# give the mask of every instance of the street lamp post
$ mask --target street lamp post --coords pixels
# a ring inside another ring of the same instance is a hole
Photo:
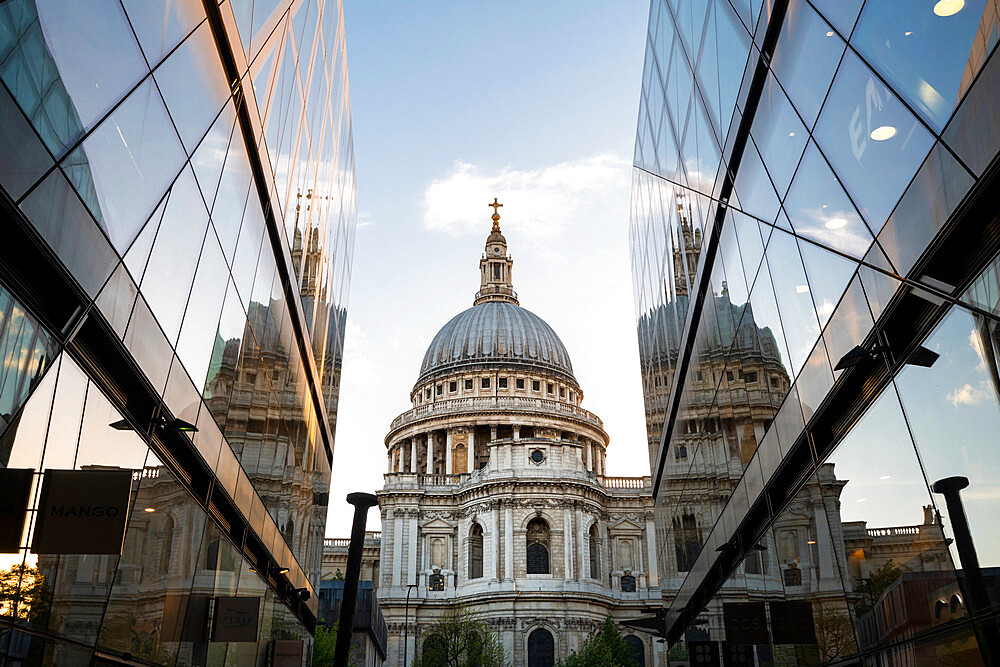
[[[406,667],[408,655],[408,609],[410,594],[413,589],[417,587],[417,584],[408,584],[408,588],[407,592],[406,601],[404,608],[404,634],[403,657],[403,667]]]

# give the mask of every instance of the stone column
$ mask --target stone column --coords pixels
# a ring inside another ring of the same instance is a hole
[[[393,452],[391,448],[387,451],[387,459],[388,467],[387,472],[392,473],[393,471]]]
[[[487,553],[488,561],[488,568],[487,575],[493,580],[498,580],[498,562],[499,546],[500,542],[499,537],[499,504],[494,504],[490,511],[491,531],[489,548]]]
[[[597,445],[596,450],[596,473],[599,477],[604,475],[603,466],[603,459],[600,445]]]
[[[584,519],[582,506],[578,505],[576,511],[577,544],[578,562],[578,578],[583,579],[589,577],[589,553],[585,553],[586,548],[586,544],[584,528]]]
[[[588,471],[593,471],[592,464],[592,450],[593,446],[590,441],[586,441],[586,443],[584,447],[585,451],[585,466]]]
[[[819,561],[820,579],[835,578],[839,576],[839,572],[835,568],[830,547],[831,535],[823,501],[819,500],[814,507],[814,512],[817,529],[817,549]]]
[[[409,543],[408,566],[407,568],[408,576],[407,584],[417,584],[417,568],[418,570],[417,555],[418,532],[417,525],[417,511],[414,509],[409,512]]]
[[[519,440],[520,438],[520,426],[519,424],[515,424],[512,428],[513,428],[513,439],[515,440]]]
[[[403,538],[402,534],[403,522],[398,510],[390,510],[387,514],[389,525],[383,534],[387,537],[390,533],[393,535],[392,540],[392,573],[391,586],[396,587],[401,585]]]
[[[650,588],[659,588],[657,554],[657,548],[655,524],[652,516],[648,516],[646,520],[646,530],[647,552],[648,569],[647,576],[648,584]]]
[[[445,474],[452,474],[452,429],[446,429],[446,441],[445,464]]]
[[[416,436],[411,437],[410,460],[409,473],[417,473],[417,440]]]
[[[426,473],[429,474],[433,474],[434,470],[433,464],[434,452],[434,441],[433,432],[428,432],[426,444],[427,448]]]
[[[573,578],[573,547],[572,524],[572,510],[567,506],[564,510],[563,526],[564,542],[564,549],[565,573],[564,578],[568,580]]]
[[[514,580],[513,551],[513,532],[512,509],[510,503],[505,503],[504,512],[504,519],[505,523],[504,532],[504,579],[510,580]]]
[[[475,426],[470,426],[468,433],[468,468],[467,472],[474,472],[476,468],[475,431]]]

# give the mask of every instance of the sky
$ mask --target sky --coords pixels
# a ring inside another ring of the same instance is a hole
[[[522,305],[547,321],[565,343],[584,394],[583,406],[601,417],[611,438],[606,466],[610,475],[635,476],[649,474],[627,235],[632,160],[649,2],[383,2],[344,0],[358,198],[358,230],[353,260],[327,536],[349,536],[353,509],[343,500],[348,492],[380,490],[387,465],[384,437],[393,418],[410,408],[409,396],[425,351],[435,333],[454,315],[470,306],[480,282],[478,262],[491,226],[489,204],[496,196],[503,205],[500,223],[514,261],[513,281]],[[368,529],[379,529],[378,511],[370,512]]]

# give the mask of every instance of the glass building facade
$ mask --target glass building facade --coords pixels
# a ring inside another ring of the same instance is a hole
[[[664,600],[663,614],[646,622],[666,639],[663,658],[701,664],[998,664],[1000,603],[1000,447],[1000,208],[997,203],[1000,139],[1000,30],[996,0],[884,1],[826,0],[652,0],[650,11],[634,161],[629,233]]]
[[[3,499],[0,565],[0,665],[150,664],[308,664],[316,616],[356,215],[353,155],[342,3],[338,0],[248,0],[147,2],[143,0],[9,0],[0,8],[0,480],[29,479],[23,501]],[[118,471],[130,479],[121,549],[108,554],[83,535],[68,547],[35,550],[47,506],[48,471]]]

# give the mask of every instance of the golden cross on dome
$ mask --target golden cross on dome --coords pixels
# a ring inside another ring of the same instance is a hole
[[[494,208],[494,213],[496,214],[498,213],[497,209],[503,206],[503,204],[498,203],[498,199],[495,197],[493,203],[487,205]]]

